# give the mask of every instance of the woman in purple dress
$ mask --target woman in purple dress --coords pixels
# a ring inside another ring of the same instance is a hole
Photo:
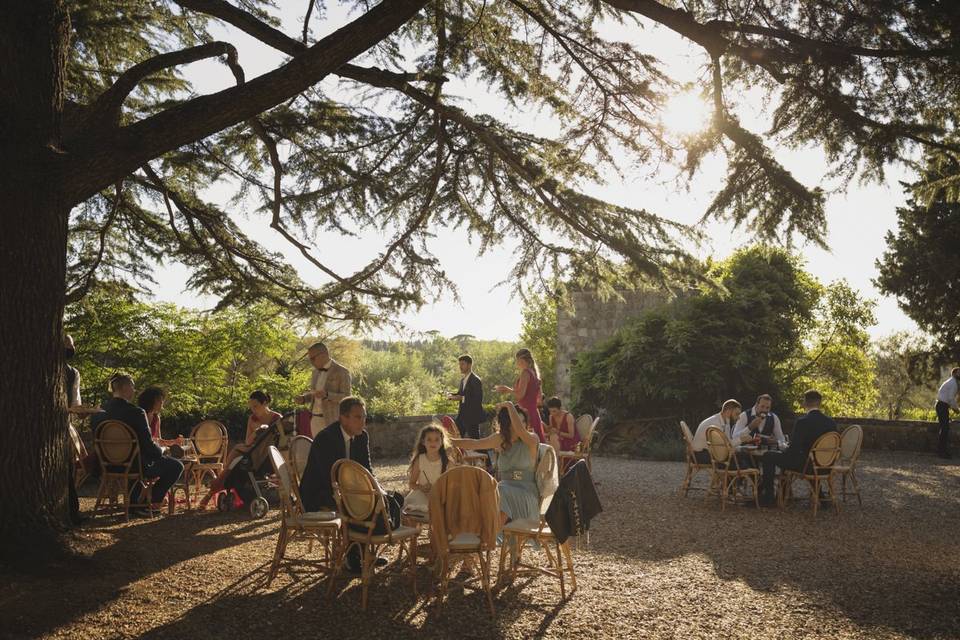
[[[537,405],[538,400],[541,394],[541,383],[539,369],[532,354],[529,349],[523,348],[516,352],[516,364],[519,370],[519,374],[512,388],[505,385],[496,385],[495,389],[499,392],[512,394],[515,402],[521,407],[525,409],[529,417],[529,426],[541,442],[546,442],[544,435],[542,424]]]

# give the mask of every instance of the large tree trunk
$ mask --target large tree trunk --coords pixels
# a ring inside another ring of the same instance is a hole
[[[8,3],[0,23],[0,236],[0,417],[0,554],[9,557],[23,556],[27,551],[51,551],[65,522],[67,489],[66,420],[63,391],[62,322],[64,303],[67,221],[70,206],[63,197],[60,177],[59,124],[62,107],[68,24],[62,1]]]

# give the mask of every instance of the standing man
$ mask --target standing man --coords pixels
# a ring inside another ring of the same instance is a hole
[[[351,394],[351,375],[349,371],[331,358],[327,346],[321,342],[316,342],[308,350],[308,357],[314,368],[311,380],[311,390],[295,398],[298,403],[311,402],[311,432],[315,439],[323,429],[339,420],[340,402]]]
[[[479,427],[485,416],[482,405],[483,396],[482,381],[472,370],[473,361],[471,355],[466,354],[459,356],[458,363],[462,377],[457,394],[450,394],[447,399],[459,401],[458,412],[455,421],[462,437],[476,439],[480,439],[480,432]]]
[[[837,431],[836,423],[820,411],[822,396],[818,391],[810,389],[804,395],[803,406],[807,413],[796,420],[790,444],[785,450],[764,453],[762,460],[761,505],[770,506],[776,503],[774,485],[775,471],[777,467],[783,470],[799,471],[803,469],[812,446],[821,435],[833,431]]]
[[[768,394],[761,394],[757,399],[755,405],[745,411],[740,415],[734,428],[731,438],[734,445],[738,445],[748,442],[758,434],[769,444],[775,443],[781,446],[786,442],[779,417],[771,411],[772,397]]]
[[[939,388],[935,408],[939,426],[938,456],[947,459],[951,458],[949,439],[949,412],[951,408],[956,412],[960,412],[958,405],[957,395],[960,390],[960,366],[951,370],[951,376],[943,382]]]

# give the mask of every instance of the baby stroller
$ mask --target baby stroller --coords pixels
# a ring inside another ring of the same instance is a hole
[[[251,516],[256,520],[265,516],[269,509],[269,504],[261,490],[276,486],[274,482],[268,477],[272,470],[268,450],[270,446],[276,446],[286,459],[290,440],[295,433],[295,413],[288,413],[264,428],[259,429],[250,448],[232,461],[226,470],[223,485],[224,491],[217,495],[217,508],[221,511],[231,511],[248,505]]]

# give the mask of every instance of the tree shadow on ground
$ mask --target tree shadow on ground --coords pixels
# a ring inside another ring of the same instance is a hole
[[[960,592],[960,568],[952,535],[959,527],[960,468],[952,465],[905,464],[893,454],[867,454],[858,469],[864,506],[859,506],[855,497],[848,497],[839,514],[824,507],[814,519],[807,485],[796,483],[799,500],[782,510],[728,504],[722,513],[718,498],[707,499],[703,491],[682,498],[677,492],[683,472],[681,463],[642,462],[644,470],[634,491],[603,492],[604,480],[625,471],[621,460],[605,459],[594,465],[606,509],[591,531],[591,553],[647,567],[690,556],[706,557],[690,580],[740,581],[758,593],[800,591],[807,601],[831,610],[862,625],[884,627],[916,637],[951,637],[960,626],[960,601],[946,595]],[[647,478],[675,476],[672,493],[668,483],[644,483]],[[708,481],[701,473],[701,487]]]

